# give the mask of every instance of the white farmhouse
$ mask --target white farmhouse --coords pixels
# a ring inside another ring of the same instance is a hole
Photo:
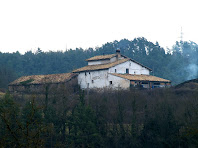
[[[125,56],[120,54],[120,50],[116,50],[116,54],[105,55],[95,56],[86,60],[88,61],[88,65],[84,67],[74,70],[73,73],[56,74],[48,75],[40,75],[24,76],[20,78],[9,84],[9,90],[12,92],[44,92],[43,90],[48,84],[52,89],[57,88],[63,84],[70,85],[70,83],[74,85],[78,83],[82,89],[107,88],[117,89],[119,88],[124,89],[128,89],[131,87],[141,87],[145,88],[164,87],[170,86],[171,82],[168,80],[150,75],[149,74],[151,69],[141,64],[136,61]]]
[[[120,50],[116,50],[116,54],[105,55],[95,56],[86,60],[87,62],[88,60],[88,66],[87,66],[74,70],[73,73],[78,73],[78,83],[82,89],[103,88],[111,88],[115,89],[118,88],[127,89],[131,87],[142,87],[146,88],[161,87],[165,87],[170,85],[172,83],[168,80],[164,79],[150,75],[149,74],[151,70],[151,69],[137,62],[136,61],[125,56],[120,54]]]

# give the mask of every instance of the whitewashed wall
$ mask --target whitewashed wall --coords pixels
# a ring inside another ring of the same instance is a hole
[[[89,60],[88,65],[92,65],[105,64],[110,63],[110,60],[100,60],[96,61],[90,61]]]
[[[89,75],[89,71],[88,73],[87,71],[85,76],[85,72],[81,72],[78,76],[78,83],[81,87],[82,89],[93,88],[120,88],[125,89],[129,88],[130,84],[130,81],[126,79],[122,78],[109,74],[108,75],[108,70],[103,70],[99,71],[92,71]],[[112,81],[112,84],[110,84],[110,81]],[[93,83],[92,81],[93,79]]]
[[[78,83],[81,87],[83,89],[87,88],[89,84],[89,88],[100,88],[107,87],[109,85],[108,76],[108,70],[101,70],[99,71],[91,71],[89,75],[89,71],[88,73],[87,71],[85,76],[85,72],[81,72],[78,76]],[[93,83],[92,81],[93,79]]]
[[[115,73],[115,69],[116,69],[116,73],[122,73],[122,74],[126,73],[126,68],[130,69],[129,70],[129,74],[144,74],[149,75],[149,70],[134,62],[130,61],[127,61],[125,62],[110,68],[107,70],[103,70],[86,72],[86,74],[85,76],[85,72],[81,72],[78,76],[78,83],[81,87],[82,89],[91,88],[103,88],[107,87],[114,88],[119,88],[126,89],[130,87],[130,81],[126,79],[122,78],[109,74],[107,73]],[[116,61],[116,57],[114,57],[109,60],[104,60],[88,62],[89,66],[90,65],[104,64],[110,62],[114,62],[115,59]],[[110,84],[110,81],[112,81],[112,84]]]
[[[122,74],[126,73],[126,68],[130,69],[129,70],[129,74],[142,74],[149,75],[149,70],[144,67],[143,67],[140,65],[134,62],[130,61],[127,61],[125,62],[110,68],[109,71],[109,73],[115,73],[115,69],[116,69],[116,73],[120,73]]]
[[[117,59],[117,57],[114,57],[110,59],[110,63],[115,62]]]
[[[109,83],[109,87],[111,88],[118,89],[129,89],[130,87],[130,80],[129,80],[119,77],[109,74],[108,76],[108,80],[113,82],[112,83],[111,86]]]
[[[104,64],[111,63],[117,61],[117,57],[114,57],[109,60],[108,58],[108,60],[104,60],[92,61],[88,61],[88,65],[93,65]],[[118,59],[123,59],[123,57],[122,57]]]

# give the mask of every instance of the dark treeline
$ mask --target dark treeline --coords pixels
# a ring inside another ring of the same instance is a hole
[[[0,146],[3,147],[113,147],[117,148],[122,147],[149,148],[166,148],[164,147],[179,148],[198,147],[198,93],[197,89],[182,88],[178,89],[171,88],[167,89],[144,90],[116,91],[107,90],[100,92],[91,91],[88,93],[80,92],[75,94],[67,89],[62,89],[63,93],[51,96],[45,95],[42,97],[38,95],[29,96],[29,100],[27,97],[12,96],[7,93],[0,102]]]
[[[12,53],[0,53],[0,88],[6,88],[8,83],[12,81],[18,77],[26,75],[46,74],[65,73],[70,72],[75,69],[83,66],[87,65],[86,59],[93,56],[97,55],[108,54],[113,54],[117,48],[120,48],[122,54],[134,59],[146,66],[150,67],[153,71],[154,75],[167,79],[172,80],[173,84],[177,84],[186,80],[198,77],[198,45],[195,43],[190,41],[188,42],[176,42],[172,49],[168,49],[167,53],[158,43],[153,43],[148,41],[144,38],[137,38],[131,41],[126,39],[112,42],[104,44],[102,47],[98,47],[95,49],[90,48],[85,50],[80,48],[73,50],[69,50],[62,52],[43,52],[39,47],[35,54],[31,51],[28,51],[23,55],[18,52]]]

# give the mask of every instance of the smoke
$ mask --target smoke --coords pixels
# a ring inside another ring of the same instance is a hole
[[[190,42],[184,41],[186,42],[181,42],[178,44],[178,48],[179,46],[181,50],[180,51],[180,52],[183,57],[184,62],[185,61],[183,66],[185,66],[184,69],[185,70],[187,75],[186,76],[186,80],[188,80],[198,78],[198,44],[194,43],[196,42],[188,41]]]
[[[187,80],[194,79],[194,78],[198,78],[198,65],[197,65],[193,63],[191,65],[190,63],[186,69],[188,73],[188,75]]]

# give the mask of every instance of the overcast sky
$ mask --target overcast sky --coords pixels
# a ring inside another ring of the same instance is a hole
[[[198,1],[196,0],[0,0],[0,52],[13,52],[17,51],[24,53],[30,50],[35,51],[39,46],[43,51],[54,50],[60,50],[64,51],[66,49],[80,47],[84,48],[100,46],[107,42],[111,42],[115,40],[120,40],[125,38],[131,40],[138,37],[144,37],[148,40],[154,42],[158,41],[161,46],[166,47],[171,47],[179,39],[181,31],[181,26],[183,29],[183,39],[187,41],[191,40],[198,43]]]

